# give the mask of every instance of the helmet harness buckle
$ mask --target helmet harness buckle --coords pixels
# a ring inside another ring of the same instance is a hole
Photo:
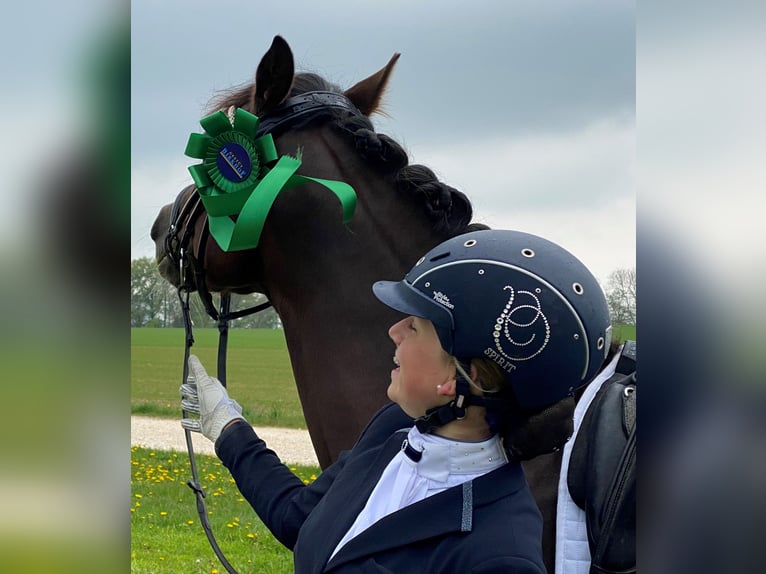
[[[467,372],[470,368],[468,362],[459,360],[456,363],[456,395],[454,399],[447,404],[432,408],[427,410],[425,415],[416,419],[415,424],[418,429],[421,433],[432,433],[438,428],[446,424],[455,420],[460,420],[465,417],[467,407],[473,404],[479,404],[473,400],[480,397],[471,396],[470,389],[470,385]]]

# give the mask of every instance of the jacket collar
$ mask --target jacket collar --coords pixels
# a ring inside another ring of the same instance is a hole
[[[327,565],[323,572],[330,572],[346,563],[357,560],[365,556],[378,554],[394,548],[453,533],[468,532],[472,529],[474,509],[489,504],[527,486],[520,464],[513,462],[509,463],[474,480],[446,490],[386,516],[348,542]],[[338,539],[344,535],[345,529]]]

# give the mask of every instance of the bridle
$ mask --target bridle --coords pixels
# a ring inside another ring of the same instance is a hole
[[[236,319],[265,309],[270,305],[260,305],[233,313],[226,312],[221,318],[221,312],[215,308],[212,297],[206,285],[203,262],[206,245],[210,234],[205,211],[199,194],[193,191],[184,197],[193,185],[183,189],[177,196],[173,204],[170,217],[170,225],[165,237],[165,253],[179,269],[179,289],[198,292],[208,314],[216,321]],[[273,110],[261,117],[256,137],[268,134],[274,136],[321,112],[333,109],[343,110],[352,115],[363,115],[345,95],[332,92],[313,91],[289,98]],[[202,230],[198,237],[196,246],[190,246],[195,226],[199,217],[204,217]]]
[[[182,386],[188,383],[188,359],[194,342],[189,301],[191,292],[196,290],[209,316],[218,322],[219,338],[217,365],[217,379],[226,387],[226,357],[229,321],[265,310],[272,305],[268,301],[242,310],[230,311],[231,299],[229,292],[220,295],[220,307],[216,309],[212,295],[207,287],[204,272],[204,255],[210,234],[207,217],[199,194],[194,186],[190,184],[177,195],[172,207],[169,228],[165,238],[164,248],[166,255],[179,270],[178,296],[182,311],[185,335]],[[363,115],[348,98],[336,92],[314,91],[288,98],[276,108],[261,117],[257,137],[267,134],[274,136],[320,113],[332,109],[342,110],[352,115]],[[193,448],[191,430],[184,429],[192,477],[186,483],[196,495],[197,510],[201,524],[210,544],[221,563],[230,574],[238,574],[222,553],[212,532],[204,499],[205,492],[199,481]],[[196,244],[191,244],[195,228],[200,217],[204,218],[201,231],[196,239]],[[184,408],[190,406],[182,404],[182,415],[185,419],[190,413],[199,414]]]

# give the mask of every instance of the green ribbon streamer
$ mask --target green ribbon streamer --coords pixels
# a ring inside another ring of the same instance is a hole
[[[353,188],[345,182],[308,177],[295,173],[302,163],[299,159],[288,156],[279,157],[270,133],[256,139],[259,118],[237,107],[231,123],[226,113],[219,111],[203,118],[200,123],[206,133],[190,135],[184,154],[204,161],[188,167],[208,215],[210,233],[223,251],[238,251],[257,247],[266,218],[279,192],[310,182],[318,183],[334,193],[341,203],[344,224],[351,220],[356,204],[356,194]]]

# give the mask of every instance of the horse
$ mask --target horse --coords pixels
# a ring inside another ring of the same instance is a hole
[[[357,193],[357,207],[351,220],[343,224],[337,200],[321,186],[309,183],[279,193],[264,224],[257,248],[225,252],[213,241],[201,242],[206,227],[205,216],[179,215],[178,205],[188,204],[197,192],[193,184],[181,191],[174,204],[163,206],[151,229],[160,274],[177,287],[183,278],[168,246],[168,229],[180,218],[190,240],[189,255],[205,273],[197,276],[199,288],[222,293],[263,293],[281,317],[293,371],[308,430],[321,467],[326,468],[343,450],[350,448],[371,416],[386,402],[394,349],[386,330],[403,316],[375,299],[370,286],[377,280],[400,280],[423,253],[450,237],[488,227],[472,221],[472,204],[465,194],[437,179],[433,171],[423,165],[411,165],[404,149],[393,139],[375,131],[369,117],[378,111],[399,54],[395,53],[383,68],[345,90],[312,73],[295,73],[291,50],[285,40],[277,36],[257,67],[254,83],[224,93],[213,100],[211,110],[242,108],[266,121],[276,115],[271,133],[279,154],[301,154],[300,174],[349,183]],[[546,567],[553,572],[557,491],[561,454],[556,452],[524,462],[525,472],[544,519],[544,551]],[[293,99],[310,93],[339,93],[350,105],[320,108],[289,121],[281,121]]]

